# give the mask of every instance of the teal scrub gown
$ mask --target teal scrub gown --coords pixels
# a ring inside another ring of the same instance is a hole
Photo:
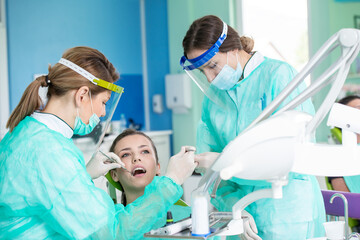
[[[201,118],[197,132],[197,149],[198,153],[211,151],[221,152],[225,146],[244,130],[282,90],[296,75],[296,70],[284,62],[267,58],[256,52],[245,66],[243,78],[235,87],[228,91],[224,91],[213,88],[222,104],[216,104],[205,96],[203,101]],[[278,240],[282,239],[303,240],[310,238],[324,236],[324,230],[322,224],[325,220],[325,211],[321,192],[315,176],[289,173],[289,182],[283,189],[283,199],[261,199],[249,205],[246,209],[254,218],[261,238]],[[240,199],[246,195],[257,190],[271,187],[270,183],[263,181],[250,181],[237,178],[233,178],[228,181],[222,181],[216,193],[216,198],[212,200],[212,204],[220,211],[231,211],[234,204]],[[314,107],[309,99],[295,109],[314,114]],[[301,86],[291,94],[282,105],[295,97],[305,86]]]
[[[146,188],[143,196],[125,207],[119,203],[115,205],[106,192],[96,187],[87,172],[82,154],[71,139],[65,137],[60,133],[49,128],[32,117],[28,116],[19,123],[11,133],[7,133],[0,143],[0,239],[138,239],[142,239],[142,232],[149,232],[158,219],[165,217],[167,211],[181,196],[183,192],[181,187],[167,177],[157,177]]]
[[[345,182],[347,186],[350,191],[350,192],[355,193],[360,193],[360,175],[356,175],[352,176],[345,176],[343,177]]]

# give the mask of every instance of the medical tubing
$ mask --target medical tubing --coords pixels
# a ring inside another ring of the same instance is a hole
[[[273,194],[272,189],[270,188],[266,189],[263,189],[252,192],[248,194],[244,197],[242,198],[238,201],[236,203],[232,208],[233,215],[233,219],[241,219],[242,214],[241,214],[244,209],[249,205],[254,202],[260,199],[267,198],[272,198]]]
[[[218,173],[220,172],[213,172],[213,175],[212,173],[209,179],[205,184],[204,189],[203,187],[203,192],[205,192],[206,193],[212,184],[218,179],[220,174]]]
[[[222,180],[220,177],[217,177],[216,182],[215,180],[214,186],[210,195],[211,198],[215,198],[216,197],[216,193],[219,186]]]
[[[327,51],[328,48],[337,41],[337,40],[339,33],[335,33],[331,38],[327,40],[320,50],[317,51],[317,52],[305,66],[301,72],[297,74],[295,78],[283,89],[280,93],[264,110],[243,132],[245,132],[251,128],[259,122],[270,116],[280,105],[284,99],[289,96],[292,92],[304,79],[303,77],[307,75],[308,72],[312,69],[314,65],[316,66],[318,62]]]

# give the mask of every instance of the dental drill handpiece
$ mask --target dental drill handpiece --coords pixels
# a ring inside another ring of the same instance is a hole
[[[111,163],[115,163],[116,161],[108,156],[100,150],[98,151],[107,158]],[[132,175],[133,175],[132,172],[127,169],[123,166],[121,164],[121,168],[128,172]]]

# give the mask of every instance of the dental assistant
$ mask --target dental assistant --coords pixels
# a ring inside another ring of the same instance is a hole
[[[183,40],[184,56],[180,59],[180,64],[186,72],[197,84],[205,94],[203,102],[201,118],[197,131],[197,149],[198,153],[211,152],[221,152],[225,146],[244,130],[266,107],[296,75],[296,70],[287,63],[265,57],[259,52],[252,52],[253,42],[251,38],[240,37],[236,31],[216,16],[209,15],[196,20],[192,23]],[[261,199],[249,205],[246,209],[253,217],[257,226],[252,228],[253,232],[245,232],[244,237],[248,239],[294,239],[302,240],[310,238],[324,236],[322,224],[325,220],[325,212],[318,182],[314,176],[290,173],[288,183],[283,189],[283,199]],[[263,181],[250,181],[233,177],[228,181],[222,181],[216,192],[216,197],[210,201],[220,211],[231,211],[234,204],[240,199],[246,195],[257,190],[271,187],[270,183]],[[297,107],[297,109],[314,115],[314,108],[310,99]],[[288,97],[284,104],[297,95],[306,86],[302,85]],[[195,160],[201,165],[209,166],[209,158],[203,157]],[[196,73],[198,71],[204,74]],[[254,236],[257,232],[258,236]]]
[[[49,74],[37,78],[26,89],[18,105],[12,113],[7,124],[9,131],[0,143],[0,239],[138,239],[132,235],[136,234],[137,222],[148,221],[143,228],[150,230],[156,220],[152,217],[155,213],[166,215],[167,210],[180,198],[183,192],[180,186],[187,177],[191,175],[196,165],[189,154],[170,159],[169,164],[172,168],[166,172],[166,176],[160,177],[147,186],[143,197],[125,207],[120,204],[115,205],[108,194],[94,185],[91,179],[106,174],[110,169],[119,168],[123,163],[115,157],[118,163],[108,164],[100,157],[94,156],[86,167],[82,152],[74,144],[71,138],[73,134],[84,135],[90,133],[99,122],[99,117],[106,116],[105,104],[110,104],[109,99],[118,99],[123,89],[113,83],[120,77],[115,68],[100,51],[87,47],[77,47],[66,50],[57,65],[49,66]],[[40,87],[48,87],[48,102],[43,108],[38,92]],[[175,172],[176,167],[184,169],[181,173]]]

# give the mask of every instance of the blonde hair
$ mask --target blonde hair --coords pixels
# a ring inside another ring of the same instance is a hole
[[[93,97],[99,93],[107,90],[92,83],[86,78],[67,67],[57,62],[54,66],[48,65],[48,76],[41,76],[35,79],[26,89],[23,94],[19,103],[11,114],[6,126],[11,131],[18,125],[21,120],[30,115],[35,111],[39,109],[43,104],[39,95],[39,88],[48,86],[48,91],[47,96],[50,101],[52,96],[62,96],[72,90],[76,90],[83,86],[87,86],[90,90]],[[113,83],[119,79],[119,74],[114,67],[102,53],[95,49],[88,47],[74,47],[65,51],[62,57],[72,62],[86,70],[98,78]]]

